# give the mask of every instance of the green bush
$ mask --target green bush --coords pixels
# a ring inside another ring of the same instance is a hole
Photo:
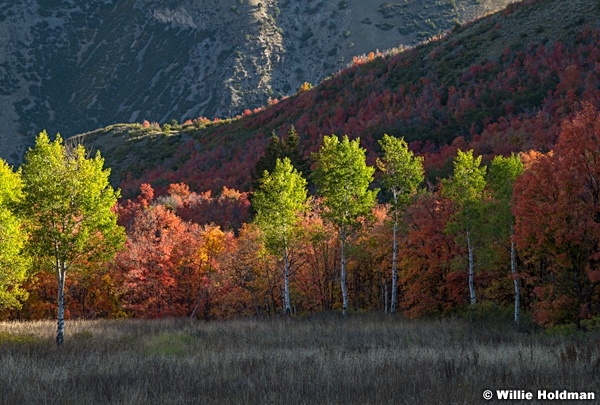
[[[26,334],[27,335],[17,334],[13,334],[6,332],[0,332],[0,346],[7,344],[25,344],[40,343],[41,339],[32,335]]]
[[[590,319],[582,320],[581,323],[583,329],[589,331],[600,331],[600,316],[596,316]]]
[[[556,325],[546,328],[545,333],[550,336],[572,336],[582,334],[582,331],[578,329],[576,324],[572,323],[567,324]]]

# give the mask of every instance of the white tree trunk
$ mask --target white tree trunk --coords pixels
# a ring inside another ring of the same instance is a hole
[[[343,305],[343,316],[347,316],[348,302],[348,297],[346,285],[346,259],[345,255],[346,235],[345,229],[342,229],[340,233],[341,239],[341,286]]]
[[[385,280],[383,286],[384,284],[383,290],[384,288],[384,313],[386,314],[390,313],[388,311],[388,289],[387,280]]]
[[[471,304],[476,304],[476,296],[474,282],[474,260],[473,247],[471,241],[471,236],[469,231],[467,231],[466,235],[468,251],[469,271],[469,279],[470,301]]]
[[[511,236],[510,234],[511,242],[511,271],[513,278],[514,288],[515,292],[514,315],[514,323],[517,327],[520,322],[520,294],[519,281],[517,277],[516,268],[516,251],[514,239],[514,233],[512,224],[510,228]]]
[[[284,248],[284,289],[285,313],[286,317],[290,317],[291,315],[290,293],[289,278],[290,269],[289,271],[289,265],[288,250],[286,245]]]
[[[64,343],[64,318],[65,308],[64,297],[64,293],[66,274],[66,268],[64,262],[57,261],[57,267],[58,289],[58,308],[57,331],[56,342],[59,347]]]
[[[394,314],[396,310],[397,296],[397,249],[398,251],[397,242],[397,219],[395,216],[393,227],[393,244],[392,267],[392,284],[390,312],[392,314]]]

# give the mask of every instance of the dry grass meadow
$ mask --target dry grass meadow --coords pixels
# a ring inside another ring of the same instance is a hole
[[[600,397],[600,335],[551,336],[531,329],[525,332],[497,324],[452,320],[410,321],[385,317],[354,315],[344,319],[335,313],[306,319],[278,320],[239,320],[216,322],[181,320],[104,320],[67,322],[65,345],[59,349],[54,345],[55,323],[50,321],[0,323],[0,404],[369,404],[483,404],[482,393],[485,389],[546,389],[595,390]]]

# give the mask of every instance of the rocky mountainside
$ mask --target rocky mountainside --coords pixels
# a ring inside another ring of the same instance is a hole
[[[38,132],[45,128],[51,133],[60,132],[66,137],[117,122],[184,120],[201,116],[233,116],[246,109],[267,104],[268,100],[295,93],[303,82],[316,83],[350,63],[352,56],[393,47],[412,45],[463,22],[504,7],[510,0],[400,0],[393,2],[354,0],[332,1],[248,0],[72,0],[24,0],[17,2],[0,2],[0,156],[16,164]]]

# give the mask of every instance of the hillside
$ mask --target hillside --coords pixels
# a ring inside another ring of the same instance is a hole
[[[181,128],[173,128],[168,133],[152,127],[143,129],[141,124],[111,126],[73,138],[94,150],[101,150],[113,172],[113,182],[122,186],[126,195],[137,190],[141,182],[150,182],[159,189],[172,182],[185,181],[194,190],[218,190],[224,186],[248,189],[252,169],[272,132],[283,136],[293,124],[299,133],[307,156],[318,148],[323,134],[335,133],[361,137],[373,160],[377,149],[375,141],[385,133],[407,137],[413,149],[425,157],[429,178],[447,173],[456,149],[470,147],[487,157],[499,153],[532,149],[547,150],[553,147],[561,121],[579,108],[582,100],[600,106],[600,51],[600,6],[594,0],[540,0],[511,6],[503,11],[458,28],[446,37],[405,52],[392,52],[384,56],[364,58],[315,87],[256,112],[247,111],[243,118],[215,123],[201,118]]]
[[[404,45],[411,45],[472,18],[501,8],[512,0],[431,0],[425,1],[407,0],[397,4],[374,1],[345,0],[341,1],[239,0],[205,1],[183,0],[90,0],[83,2],[68,0],[28,0],[0,3],[0,156],[14,163],[20,161],[27,146],[32,144],[35,135],[45,128],[51,133],[60,132],[66,137],[118,122],[135,122],[147,119],[163,123],[174,119],[183,121],[201,116],[232,116],[267,103],[269,99],[293,94],[304,81],[315,83],[350,63],[353,55]]]

